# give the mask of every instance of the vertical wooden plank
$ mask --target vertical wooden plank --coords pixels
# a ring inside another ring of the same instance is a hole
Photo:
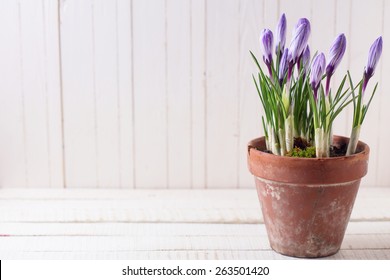
[[[22,0],[17,2],[6,2],[3,11],[7,13],[4,17],[5,22],[1,24],[6,28],[3,32],[7,38],[2,58],[4,62],[4,80],[5,92],[3,104],[8,107],[1,111],[5,112],[2,118],[8,123],[3,127],[12,126],[12,132],[5,130],[8,136],[1,146],[7,150],[4,157],[7,167],[3,168],[5,172],[2,182],[7,186],[26,187],[38,186],[43,187],[62,187],[61,119],[60,108],[60,96],[58,58],[58,30],[57,7],[56,3],[49,4],[43,0],[34,3]],[[8,71],[14,76],[9,80],[11,84],[6,83]],[[13,50],[7,49],[13,44]]]
[[[311,46],[311,50],[313,53],[317,50],[324,53],[327,59],[329,58],[329,50],[333,41],[337,34],[342,33],[342,32],[335,33],[335,11],[336,5],[335,0],[331,1],[311,1],[311,39],[312,37]]]
[[[167,111],[166,78],[166,30],[165,1],[155,0],[133,0],[133,14],[134,70],[134,101],[135,149],[135,184],[137,188],[154,187],[160,188],[167,187]]]
[[[15,186],[19,187],[26,186],[28,182],[27,175],[25,136],[24,95],[22,83],[22,74],[23,60],[22,62],[20,8],[18,2],[12,1],[0,1],[0,33],[1,38],[0,51],[1,55],[0,72],[1,79],[0,88],[0,109],[1,113],[0,124],[2,131],[2,137],[0,137],[0,141],[1,157],[0,161],[1,187],[11,187]]]
[[[377,134],[377,145],[371,145],[371,148],[376,150],[377,155],[376,185],[390,187],[390,175],[388,167],[388,159],[390,155],[390,150],[388,147],[388,140],[390,137],[390,133],[388,127],[389,112],[388,107],[390,103],[390,83],[387,78],[387,74],[390,73],[390,64],[388,63],[390,56],[387,46],[389,44],[387,38],[390,38],[390,30],[389,26],[390,22],[390,3],[387,1],[382,1],[383,8],[382,29],[382,33],[384,40],[384,47],[380,63],[374,77],[374,81],[379,81],[379,85],[377,94],[375,98],[378,99],[377,105],[370,110],[379,110],[377,125],[375,123],[371,124],[366,124],[366,126],[376,126],[378,131]]]
[[[87,187],[110,187],[133,186],[132,102],[131,45],[131,3],[120,1],[111,2],[95,0],[87,3],[66,2],[68,15],[63,15],[66,21],[63,28],[64,64],[64,91],[65,125],[68,184],[72,186]],[[78,70],[84,72],[84,78],[80,79],[83,75],[73,71],[76,64],[80,64],[80,58],[84,65]],[[71,46],[75,41],[82,46],[75,48]],[[78,99],[77,106],[70,105]],[[77,140],[73,137],[78,134]]]
[[[289,47],[293,31],[298,19],[303,18],[307,18],[312,24],[312,12],[311,1],[309,0],[287,1],[289,0],[279,0],[279,5],[280,14],[285,13],[287,20],[286,47]],[[309,41],[309,45],[311,45],[313,39],[311,34]]]
[[[207,101],[207,109],[206,113],[207,119],[207,140],[206,144],[207,152],[207,187],[229,187],[236,188],[238,183],[238,121],[237,117],[238,111],[238,67],[239,55],[238,51],[239,41],[239,2],[234,0],[224,1],[224,8],[221,10],[221,2],[216,0],[206,1],[207,9]]]
[[[369,48],[376,38],[382,34],[382,0],[375,0],[370,2],[360,1],[352,1],[351,18],[350,51],[351,53],[350,68],[353,80],[357,83],[361,79],[367,60]],[[366,118],[361,130],[360,139],[368,144],[372,147],[370,154],[369,171],[363,182],[367,185],[375,185],[376,181],[377,159],[379,152],[376,148],[379,130],[376,124],[380,115],[379,107],[380,109],[379,99],[375,98],[371,104],[371,108],[367,114]],[[369,94],[380,77],[380,67],[366,88],[366,92]],[[367,97],[364,102],[369,102]],[[371,23],[368,29],[367,23]]]
[[[274,1],[268,1],[264,0],[262,3],[262,16],[261,16],[263,28],[267,28],[267,27],[272,30],[276,30],[277,22],[279,19],[282,13],[285,13],[285,10],[281,7],[282,3],[281,4],[280,0]],[[292,25],[290,23],[290,29]]]
[[[92,42],[93,46],[94,85],[96,108],[96,116],[97,160],[97,170],[98,178],[97,187],[118,187],[121,170],[119,164],[120,151],[119,138],[119,88],[118,77],[119,73],[118,64],[118,56],[117,41],[118,37],[117,20],[117,1],[94,0],[92,8],[93,22],[92,34],[93,38]]]
[[[351,0],[345,1],[336,1],[334,16],[335,26],[334,24],[335,32],[335,37],[337,34],[344,33],[347,41],[346,51],[344,55],[343,61],[341,62],[332,79],[333,80],[332,84],[333,88],[339,85],[347,71],[350,67],[351,55],[351,49],[355,47],[351,45],[351,34],[352,26],[350,25],[351,19]],[[349,137],[351,128],[350,127],[351,120],[352,116],[352,107],[348,106],[337,118],[333,124],[333,131],[334,135],[341,135]],[[349,84],[345,84],[345,88],[349,87]]]
[[[168,136],[168,187],[173,188],[189,188],[191,184],[191,117],[192,112],[190,90],[190,55],[190,0],[166,0],[167,39],[167,53],[167,69],[167,84],[168,120],[167,134]]]
[[[61,3],[61,47],[62,61],[64,132],[66,182],[69,187],[96,187],[98,184],[97,127],[96,118],[97,110],[95,81],[96,77],[94,64],[95,50],[94,45],[95,35],[93,8],[93,4],[92,0],[84,1],[69,0]]]
[[[206,182],[205,178],[206,170],[205,130],[206,124],[205,107],[206,81],[205,77],[206,47],[206,18],[205,16],[206,0],[202,1],[190,0],[191,7],[190,46],[191,52],[190,69],[191,110],[191,161],[191,183],[193,188],[205,188]]]
[[[239,188],[253,187],[253,177],[249,172],[247,166],[247,144],[250,140],[264,135],[263,129],[261,125],[261,116],[263,113],[261,103],[252,80],[251,75],[257,73],[257,69],[249,54],[249,50],[253,52],[256,56],[261,57],[259,49],[259,34],[263,28],[269,28],[274,29],[274,25],[276,25],[276,21],[271,23],[267,20],[271,25],[265,25],[264,8],[264,1],[246,1],[241,2],[240,13],[240,47],[239,54],[240,54],[238,75],[239,79],[239,125],[240,129],[239,136]]]
[[[133,87],[132,55],[133,51],[132,48],[133,44],[132,33],[132,1],[124,0],[118,0],[117,7],[117,35],[116,33],[117,49],[118,84],[119,136],[119,144],[120,148],[119,163],[120,172],[119,176],[119,186],[126,188],[134,188],[134,170],[133,115]]]
[[[45,54],[44,60],[45,66],[45,87],[47,102],[47,121],[48,131],[49,171],[50,186],[57,187],[64,187],[64,172],[63,143],[62,126],[61,81],[60,58],[59,27],[59,10],[58,1],[43,0],[43,32],[45,36],[44,50]]]
[[[44,42],[42,2],[38,4],[31,1],[20,1],[19,3],[21,42],[20,42],[22,66],[22,91],[24,96],[25,136],[27,175],[27,186],[42,184],[44,186],[50,185],[49,160],[48,140],[47,121],[48,116],[47,105],[47,89],[45,85],[46,72],[44,67],[45,55],[43,42]]]

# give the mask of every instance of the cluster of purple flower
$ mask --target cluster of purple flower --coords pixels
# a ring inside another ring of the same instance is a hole
[[[286,39],[287,21],[284,13],[278,23],[276,32],[275,49],[276,56],[280,58],[278,68],[278,79],[281,86],[287,75],[287,81],[291,80],[292,70],[296,64],[299,72],[301,68],[305,74],[310,69],[310,83],[317,101],[317,95],[324,73],[326,74],[326,83],[325,94],[328,95],[330,90],[330,81],[333,74],[343,58],[346,48],[346,38],[344,34],[338,35],[331,46],[329,54],[329,61],[327,65],[325,56],[322,52],[316,55],[310,66],[310,49],[308,45],[308,41],[311,30],[309,19],[303,18],[299,19],[294,29],[289,49],[285,47],[286,43]],[[363,92],[369,80],[373,75],[382,51],[382,37],[378,37],[370,48],[367,65],[364,72]],[[267,29],[262,29],[260,37],[260,45],[263,55],[263,60],[268,69],[270,77],[272,77],[273,57],[273,34],[271,30]]]
[[[363,72],[362,80],[354,86],[349,70],[337,89],[333,93],[330,87],[332,78],[346,51],[346,38],[344,34],[339,34],[333,42],[330,49],[327,64],[325,55],[321,52],[315,55],[312,60],[308,43],[311,31],[310,21],[305,18],[299,19],[293,30],[291,42],[287,49],[286,44],[287,19],[284,13],[278,23],[276,31],[275,49],[274,45],[274,35],[270,29],[262,29],[260,37],[260,46],[264,62],[267,67],[269,75],[265,76],[255,56],[251,53],[259,68],[258,83],[254,76],[255,83],[266,114],[266,120],[262,119],[268,143],[273,153],[284,155],[290,151],[293,146],[294,138],[300,137],[315,143],[317,157],[325,157],[329,155],[329,150],[332,140],[332,123],[342,110],[352,102],[354,105],[353,124],[351,136],[347,154],[354,154],[359,136],[361,126],[376,90],[376,85],[368,103],[363,103],[363,97],[368,83],[374,73],[382,52],[382,37],[376,38],[369,51],[368,60]],[[348,90],[343,89],[347,76],[350,86]],[[294,75],[295,66],[297,70],[297,75]],[[325,78],[325,87],[321,84]],[[355,92],[358,87],[358,93]]]

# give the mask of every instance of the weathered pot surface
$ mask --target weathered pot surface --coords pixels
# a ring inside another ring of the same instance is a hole
[[[297,158],[276,156],[265,152],[265,140],[263,136],[248,143],[248,166],[250,171],[255,177],[256,186],[271,247],[281,254],[298,257],[324,257],[337,253],[340,248],[358,190],[361,179],[367,172],[369,153],[369,147],[364,142],[359,142],[356,154],[350,156],[327,158]],[[340,145],[344,143],[348,143],[349,139],[344,137],[334,136],[334,145]]]

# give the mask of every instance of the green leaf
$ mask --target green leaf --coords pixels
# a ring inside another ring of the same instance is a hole
[[[375,94],[377,89],[378,83],[376,83],[376,84],[369,100],[369,101],[365,107],[364,105],[364,109],[360,123],[360,125],[362,124],[365,118],[367,112],[370,106],[372,100]]]
[[[251,50],[250,53],[255,63],[259,69],[261,71],[262,71],[259,63],[256,57],[252,52]]]

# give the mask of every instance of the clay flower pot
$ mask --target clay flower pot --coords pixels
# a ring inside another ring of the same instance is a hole
[[[265,137],[252,140],[248,145],[248,168],[255,178],[257,191],[270,244],[273,250],[285,255],[299,257],[325,257],[336,253],[340,248],[355,200],[361,179],[367,172],[369,153],[369,147],[364,142],[359,142],[356,154],[350,156],[326,158],[298,158],[278,156],[265,152]],[[334,136],[334,145],[340,145],[344,143],[348,143],[349,139],[344,137]]]

